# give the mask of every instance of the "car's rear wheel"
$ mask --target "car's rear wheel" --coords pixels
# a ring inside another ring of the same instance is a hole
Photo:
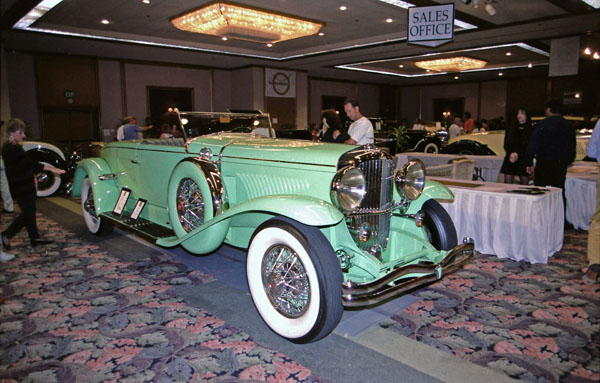
[[[96,235],[102,236],[110,234],[113,229],[113,225],[107,222],[100,217],[97,216],[95,209],[95,204],[93,191],[90,180],[86,177],[82,184],[81,193],[81,203],[84,220],[89,231]]]
[[[341,296],[342,275],[339,263],[329,242],[317,228],[309,226],[284,218],[274,218],[264,223],[255,231],[249,247],[247,259],[247,275],[250,292],[261,317],[272,330],[281,336],[295,343],[305,343],[317,341],[330,333],[338,324],[343,311]]]
[[[424,227],[430,242],[437,250],[449,250],[457,246],[458,243],[456,230],[453,222],[451,218],[444,208],[435,200],[429,200],[424,203],[422,209],[425,215],[424,220]]]
[[[48,170],[43,170],[35,174],[37,186],[37,197],[46,197],[51,195],[58,191],[61,185],[61,179],[60,175],[56,175]],[[52,164],[45,162],[38,162],[42,165],[48,165],[53,166]]]

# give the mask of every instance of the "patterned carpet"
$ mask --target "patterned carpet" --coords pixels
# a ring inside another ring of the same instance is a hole
[[[598,284],[583,284],[581,268],[588,264],[585,257],[587,233],[571,230],[566,232],[563,250],[549,259],[548,265],[517,262],[486,255],[478,255],[471,265],[431,287],[414,292],[421,299],[379,325],[383,328],[417,340],[477,364],[501,371],[513,378],[529,382],[598,382],[600,378],[600,289]]]
[[[189,269],[165,256],[134,262],[125,262],[114,258],[67,232],[54,222],[38,214],[38,225],[46,237],[57,242],[38,250],[27,249],[25,230],[12,240],[13,252],[18,258],[0,266],[0,286],[5,302],[0,305],[0,379],[1,383],[18,382],[69,383],[118,382],[323,382],[327,380],[313,375],[310,370],[280,353],[257,344],[246,334],[207,312],[190,306],[172,292],[175,286],[200,285],[212,281],[210,276]],[[3,213],[0,227],[5,228],[12,217]]]

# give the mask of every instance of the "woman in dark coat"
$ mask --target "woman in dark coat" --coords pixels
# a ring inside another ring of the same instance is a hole
[[[341,131],[341,122],[335,110],[331,109],[327,109],[322,112],[322,133],[320,141],[325,142],[336,142],[336,138],[337,138]]]
[[[518,176],[520,183],[524,185],[528,184],[529,176],[526,171],[525,154],[533,131],[533,127],[526,108],[519,106],[516,117],[516,121],[507,129],[505,136],[504,147],[506,155],[500,172],[504,175],[504,182],[512,184],[515,176]]]
[[[7,141],[2,147],[2,156],[4,163],[10,191],[13,198],[19,205],[21,212],[12,222],[8,228],[0,234],[0,238],[4,249],[10,250],[10,239],[24,227],[28,228],[27,229],[31,245],[34,246],[51,243],[52,241],[41,239],[37,228],[36,217],[36,190],[34,172],[44,169],[52,172],[56,174],[64,174],[65,171],[49,165],[43,165],[31,160],[20,144],[25,139],[25,124],[21,119],[12,118],[6,124],[6,130],[8,137]]]

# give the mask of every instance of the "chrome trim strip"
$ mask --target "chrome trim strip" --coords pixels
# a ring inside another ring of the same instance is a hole
[[[369,306],[401,295],[409,291],[440,279],[445,275],[453,272],[471,260],[474,254],[474,243],[463,243],[448,252],[442,261],[437,264],[417,264],[404,266],[394,270],[378,280],[367,283],[354,283],[350,280],[342,284],[342,302],[344,307],[358,307]],[[425,273],[422,276],[408,279],[391,286],[390,284],[402,277],[414,273]]]

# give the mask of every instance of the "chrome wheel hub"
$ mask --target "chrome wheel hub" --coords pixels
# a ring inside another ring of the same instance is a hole
[[[283,315],[287,317],[293,318],[301,316],[307,309],[310,298],[310,284],[303,264],[295,252],[291,249],[285,246],[274,246],[268,250],[263,259],[262,266],[262,276],[263,286],[268,297],[274,308]]]
[[[96,222],[97,218],[95,211],[95,205],[94,201],[93,194],[90,189],[88,193],[83,205],[84,211]]]
[[[186,232],[190,232],[204,223],[204,203],[201,191],[195,181],[190,178],[185,178],[180,181],[177,190],[177,195],[176,199],[177,203],[177,212],[180,224]]]

